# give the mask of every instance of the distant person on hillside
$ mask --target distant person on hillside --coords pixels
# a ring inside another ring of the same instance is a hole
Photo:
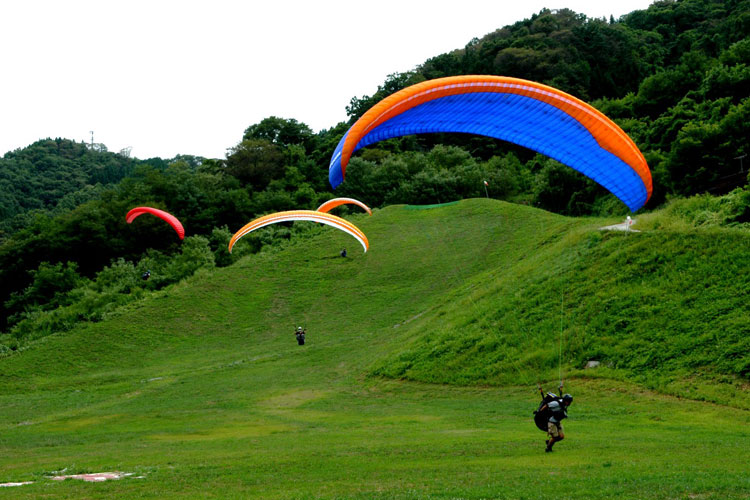
[[[345,248],[341,250],[340,255],[340,256],[344,258],[347,257],[347,252]]]
[[[300,326],[298,326],[295,332],[295,335],[298,342],[298,345],[304,345],[305,343],[305,339],[306,329],[304,329]]]
[[[150,270],[147,270],[147,271],[143,273],[141,277],[142,277],[143,280],[148,280],[150,277]]]
[[[546,441],[546,452],[551,452],[553,444],[564,439],[564,432],[562,424],[562,420],[567,418],[567,410],[573,399],[572,395],[568,394],[559,397],[553,393],[546,393],[539,387],[542,398],[539,408],[534,413],[536,422],[539,417],[546,422],[548,437]],[[561,384],[560,389],[563,389]]]

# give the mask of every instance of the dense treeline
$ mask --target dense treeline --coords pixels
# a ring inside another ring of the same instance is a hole
[[[348,111],[353,116],[359,116],[378,100],[406,86],[428,79],[461,74],[493,74],[518,77],[549,84],[590,102],[614,120],[629,134],[644,153],[653,173],[655,193],[648,207],[654,207],[672,195],[687,196],[703,192],[722,194],[747,182],[747,172],[739,158],[747,152],[747,139],[750,133],[750,0],[684,0],[655,2],[649,9],[630,13],[619,21],[592,19],[565,9],[558,11],[544,10],[531,18],[501,29],[481,39],[474,39],[463,49],[432,58],[411,72],[391,75],[373,96],[352,99]],[[553,173],[567,184],[566,204],[554,196],[551,204],[538,200],[541,207],[569,214],[592,213],[604,192],[566,171]],[[414,141],[426,147],[439,142],[459,145],[476,156],[484,158],[509,149],[499,142],[456,137],[447,138],[420,137]],[[512,149],[521,160],[527,157]]]
[[[179,280],[203,267],[228,265],[238,256],[296,232],[316,230],[305,227],[279,227],[244,239],[232,257],[224,250],[231,233],[255,216],[272,211],[314,207],[333,196],[327,181],[328,159],[349,124],[345,122],[317,133],[296,120],[270,117],[249,127],[223,160],[186,157],[140,161],[64,139],[44,140],[0,157],[0,329],[20,337],[63,329],[78,320],[97,320],[116,305]],[[655,192],[647,208],[654,208],[670,197],[703,193],[724,194],[746,185],[749,160],[742,161],[750,134],[750,0],[656,1],[649,9],[631,13],[618,20],[590,19],[566,9],[542,12],[469,43],[465,48],[431,58],[412,71],[390,75],[372,96],[354,97],[347,109],[352,122],[382,97],[425,79],[462,74],[494,74],[523,78],[549,84],[591,102],[623,127],[641,148],[653,172]],[[347,179],[334,196],[353,196],[374,207],[395,203],[429,204],[485,195],[484,180],[492,197],[530,204],[568,215],[625,213],[626,208],[599,186],[557,162],[527,150],[489,138],[436,134],[388,140],[358,152],[348,166]],[[127,226],[123,214],[138,204],[166,209],[182,220],[188,235],[182,246],[161,222],[144,217]],[[750,222],[750,211],[741,207],[722,223]],[[153,272],[148,282],[138,278],[146,268]],[[748,201],[747,190],[731,199]]]
[[[109,153],[103,145],[90,145],[60,138],[41,140],[25,148],[9,152],[0,159],[0,238],[25,226],[33,212],[58,213],[72,208],[99,195],[104,186],[115,184],[132,173],[138,161],[120,154]]]

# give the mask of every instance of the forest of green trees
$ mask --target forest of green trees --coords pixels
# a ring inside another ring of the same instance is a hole
[[[468,43],[464,48],[435,56],[409,72],[390,74],[371,96],[353,97],[347,109],[350,120],[317,133],[295,119],[270,117],[248,127],[223,159],[184,156],[139,160],[66,139],[44,139],[0,157],[0,332],[0,350],[17,348],[23,341],[65,329],[80,321],[96,321],[126,302],[188,276],[203,267],[226,266],[242,255],[301,231],[316,231],[307,227],[280,227],[244,238],[231,256],[225,249],[231,233],[256,216],[277,210],[312,209],[333,196],[351,196],[375,207],[398,203],[429,204],[485,195],[483,180],[488,181],[490,197],[528,204],[569,216],[626,214],[627,208],[598,185],[554,160],[505,142],[474,136],[438,134],[387,140],[358,152],[349,163],[346,182],[333,193],[328,183],[327,168],[331,154],[350,124],[384,96],[426,79],[465,74],[492,74],[529,79],[556,87],[587,101],[618,123],[633,139],[649,162],[654,182],[654,195],[643,210],[653,210],[671,199],[699,195],[724,196],[732,206],[723,224],[750,224],[747,143],[750,132],[750,0],[665,0],[617,19],[592,19],[569,10],[544,11]],[[174,214],[184,223],[187,235],[183,244],[153,219],[126,225],[125,212],[137,205],[157,206]],[[148,282],[139,279],[141,271],[156,271]]]

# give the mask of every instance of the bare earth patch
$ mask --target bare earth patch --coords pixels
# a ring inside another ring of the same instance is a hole
[[[131,475],[134,473],[110,472],[102,472],[98,473],[79,474],[69,475],[60,475],[51,477],[52,480],[61,481],[69,478],[78,479],[89,482],[97,482],[109,480],[117,480]]]

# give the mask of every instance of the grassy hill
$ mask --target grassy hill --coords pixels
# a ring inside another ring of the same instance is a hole
[[[279,249],[251,256],[230,267],[207,272],[135,304],[111,320],[45,338],[20,353],[0,360],[0,481],[35,480],[35,485],[0,489],[0,498],[248,498],[610,498],[746,498],[750,495],[747,385],[748,377],[747,274],[750,250],[747,230],[679,226],[664,212],[641,217],[637,225],[644,233],[601,233],[597,227],[620,221],[565,218],[527,207],[479,199],[433,207],[395,206],[351,218],[369,237],[372,249],[364,255],[351,238],[326,226]],[[561,372],[575,399],[564,440],[550,456],[542,452],[544,435],[534,428],[530,415],[538,399],[532,384],[542,379],[551,389]],[[65,469],[66,473],[124,470],[143,477],[99,484],[48,481],[46,475]],[[292,333],[297,324],[308,328],[308,345],[297,346]],[[600,369],[583,369],[592,358],[601,362]],[[713,403],[674,398],[670,393]],[[337,256],[347,246],[349,258]]]
[[[500,221],[475,223],[475,230],[495,231],[478,251],[477,269],[470,277],[447,277],[455,285],[439,309],[419,319],[406,333],[400,355],[387,357],[375,370],[377,374],[440,383],[475,384],[531,384],[540,377],[554,380],[562,364],[564,376],[590,376],[581,370],[592,359],[604,366],[592,374],[633,381],[664,392],[750,408],[740,390],[750,376],[750,308],[746,300],[750,293],[750,277],[747,272],[750,255],[750,233],[746,230],[714,227],[700,228],[676,224],[674,215],[659,213],[643,216],[637,225],[644,233],[600,232],[604,220],[556,218],[524,207],[497,206]],[[445,254],[465,243],[466,230],[444,233],[449,247],[437,249]],[[467,215],[483,209],[465,206]]]

